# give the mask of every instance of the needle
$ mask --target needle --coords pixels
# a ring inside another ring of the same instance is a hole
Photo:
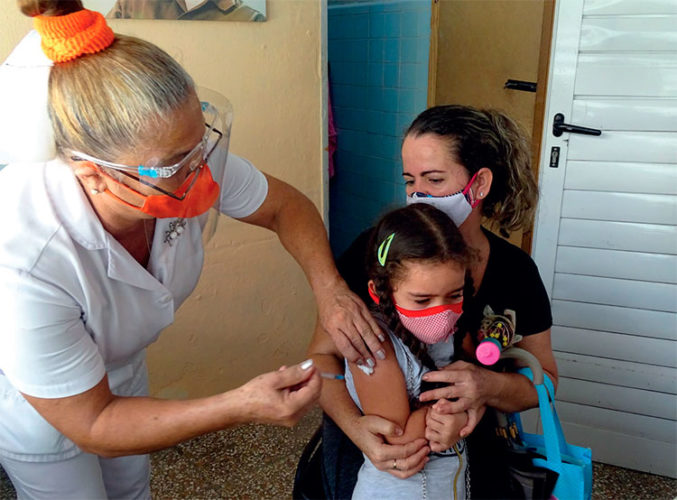
[[[340,374],[335,374],[331,373],[321,372],[321,377],[327,379],[341,380],[345,380],[345,379],[344,375]]]

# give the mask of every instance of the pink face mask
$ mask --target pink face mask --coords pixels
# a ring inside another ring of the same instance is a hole
[[[427,344],[435,344],[439,342],[445,341],[454,333],[456,324],[462,313],[463,302],[436,306],[420,310],[407,310],[395,304],[402,325],[421,341]],[[374,302],[378,304],[380,299],[369,289],[369,293]]]
[[[403,326],[413,334],[421,341],[427,344],[435,344],[439,342],[445,341],[454,333],[456,324],[462,313],[462,302],[451,304],[432,307],[421,310],[406,310],[396,305],[397,311]]]

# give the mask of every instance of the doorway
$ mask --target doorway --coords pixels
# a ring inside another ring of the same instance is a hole
[[[382,0],[354,1],[328,0],[328,49],[330,96],[337,133],[337,149],[334,155],[334,170],[330,172],[329,196],[330,241],[334,255],[340,255],[361,232],[372,226],[380,215],[390,209],[403,204],[405,200],[400,153],[401,139],[406,128],[416,115],[425,108],[428,96],[428,66],[430,39],[431,4],[429,0]]]

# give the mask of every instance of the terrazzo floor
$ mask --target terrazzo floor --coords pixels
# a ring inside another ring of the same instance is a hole
[[[258,425],[249,425],[201,437],[152,455],[152,468],[151,487],[153,499],[245,499],[249,500],[290,499],[295,468],[304,446],[320,423],[320,412],[316,409],[302,419],[298,425],[291,429]],[[672,500],[677,498],[677,480],[602,464],[594,463],[593,500],[620,499]],[[0,468],[0,500],[17,498],[4,472]]]

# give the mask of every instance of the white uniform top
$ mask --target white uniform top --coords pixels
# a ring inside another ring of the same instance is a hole
[[[148,269],[142,267],[103,227],[69,166],[57,159],[46,163],[11,164],[0,171],[0,213],[5,214],[0,236],[0,413],[0,453],[19,460],[48,461],[76,455],[80,450],[44,420],[17,391],[41,398],[59,398],[81,393],[93,387],[108,373],[111,389],[118,395],[136,395],[146,391],[144,356],[146,346],[154,341],[162,330],[173,322],[175,312],[196,286],[203,264],[202,229],[207,221],[207,214],[191,219],[157,219]],[[221,185],[219,212],[238,218],[250,215],[260,207],[268,193],[266,177],[245,160],[230,153],[226,166],[212,172],[214,179]],[[224,152],[217,149],[214,154],[222,160]],[[174,240],[167,236],[178,227]]]
[[[36,31],[32,30],[22,40],[0,66],[0,144],[0,166],[17,161],[28,161],[35,162],[49,160],[55,156],[54,134],[48,114],[48,81],[53,62],[47,58],[41,48],[41,38]]]

